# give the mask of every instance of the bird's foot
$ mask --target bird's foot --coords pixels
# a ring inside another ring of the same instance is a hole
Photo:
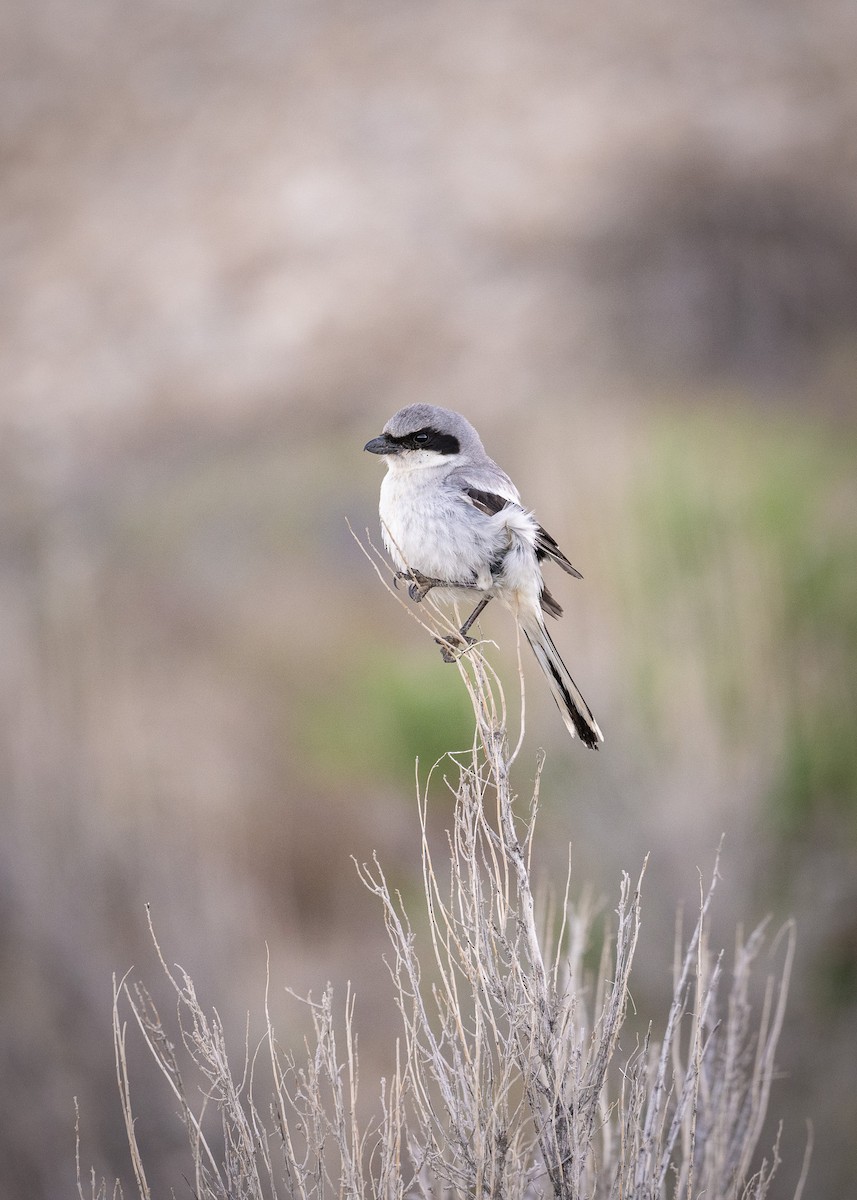
[[[416,603],[420,603],[435,586],[444,586],[444,581],[427,577],[412,569],[407,571],[396,571],[394,581],[397,586],[398,580],[409,581],[408,593],[410,598]]]
[[[411,583],[408,589],[409,598],[416,603],[421,603],[436,584],[436,581],[424,579]]]
[[[460,655],[476,643],[477,639],[472,638],[465,634],[452,634],[444,638],[434,638],[440,648],[441,656],[446,663],[454,663]]]
[[[468,583],[425,576],[415,570],[405,571],[396,571],[394,581],[403,580],[411,581],[408,590],[409,597],[416,603],[421,603],[433,588],[471,589],[475,585]]]

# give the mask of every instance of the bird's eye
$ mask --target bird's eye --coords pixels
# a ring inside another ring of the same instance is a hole
[[[426,431],[422,431],[414,434],[414,442],[421,444],[425,444],[429,439],[429,435]]]

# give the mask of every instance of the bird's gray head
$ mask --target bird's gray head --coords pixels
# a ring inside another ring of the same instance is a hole
[[[482,443],[474,427],[461,415],[451,410],[426,404],[414,404],[401,409],[388,420],[381,435],[368,442],[363,449],[386,457],[388,466],[399,465],[411,468],[438,465],[445,461],[454,462],[484,454]]]

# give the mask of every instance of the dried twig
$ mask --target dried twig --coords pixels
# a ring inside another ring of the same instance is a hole
[[[690,938],[677,937],[674,991],[659,1042],[650,1033],[619,1061],[618,1049],[630,1001],[629,984],[640,929],[642,870],[634,886],[627,875],[620,882],[613,932],[605,931],[598,970],[586,971],[595,915],[590,901],[574,902],[570,867],[558,912],[538,901],[531,877],[541,762],[531,800],[523,814],[511,789],[510,770],[523,742],[523,684],[519,736],[510,750],[504,689],[483,653],[484,643],[465,648],[455,660],[475,713],[471,751],[444,756],[417,791],[427,942],[420,945],[401,897],[391,889],[379,860],[357,865],[360,880],[380,901],[391,949],[388,963],[402,1024],[394,1078],[380,1083],[380,1114],[365,1116],[359,1096],[353,994],[338,1013],[331,989],[304,1001],[313,1028],[301,1054],[280,1045],[272,1025],[266,985],[264,1042],[233,1077],[218,1013],[203,1010],[188,973],[169,967],[151,931],[163,970],[175,997],[177,1035],[173,1044],[147,991],[122,981],[114,986],[114,1036],[119,1089],[138,1195],[150,1196],[132,1108],[122,1007],[128,1008],[180,1108],[194,1168],[194,1193],[202,1200],[347,1197],[353,1200],[455,1197],[526,1200],[551,1193],[559,1200],[716,1196],[723,1200],[764,1200],[779,1161],[778,1146],[753,1169],[769,1098],[794,946],[793,928],[772,944],[781,964],[769,974],[760,1015],[751,1002],[751,985],[765,941],[764,925],[737,942],[730,984],[725,985],[723,957],[708,948],[708,918],[718,877],[717,859]],[[443,767],[456,804],[445,855],[438,856],[427,833],[429,796]],[[453,639],[456,627],[428,595],[418,610],[404,606],[432,638]],[[378,551],[360,543],[388,590],[401,602]]]

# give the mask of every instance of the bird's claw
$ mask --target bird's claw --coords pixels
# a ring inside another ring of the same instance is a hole
[[[427,577],[413,569],[408,571],[396,571],[394,577],[394,583],[396,587],[399,580],[411,581],[408,590],[409,597],[416,603],[421,603],[433,588],[443,588],[463,590],[470,590],[476,587],[475,583],[469,582]]]
[[[445,638],[434,638],[439,647],[443,661],[447,663],[454,663],[460,655],[476,643],[477,639],[464,635],[450,635]]]
[[[408,591],[409,598],[416,603],[421,603],[432,588],[440,585],[442,581],[421,575],[418,571],[411,570],[409,571],[398,571],[395,575],[395,580],[407,580],[411,582]]]
[[[395,572],[393,579],[394,585],[397,589],[399,581],[409,581],[408,595],[415,603],[420,603],[437,582],[427,578],[414,571],[406,571],[400,570]]]

